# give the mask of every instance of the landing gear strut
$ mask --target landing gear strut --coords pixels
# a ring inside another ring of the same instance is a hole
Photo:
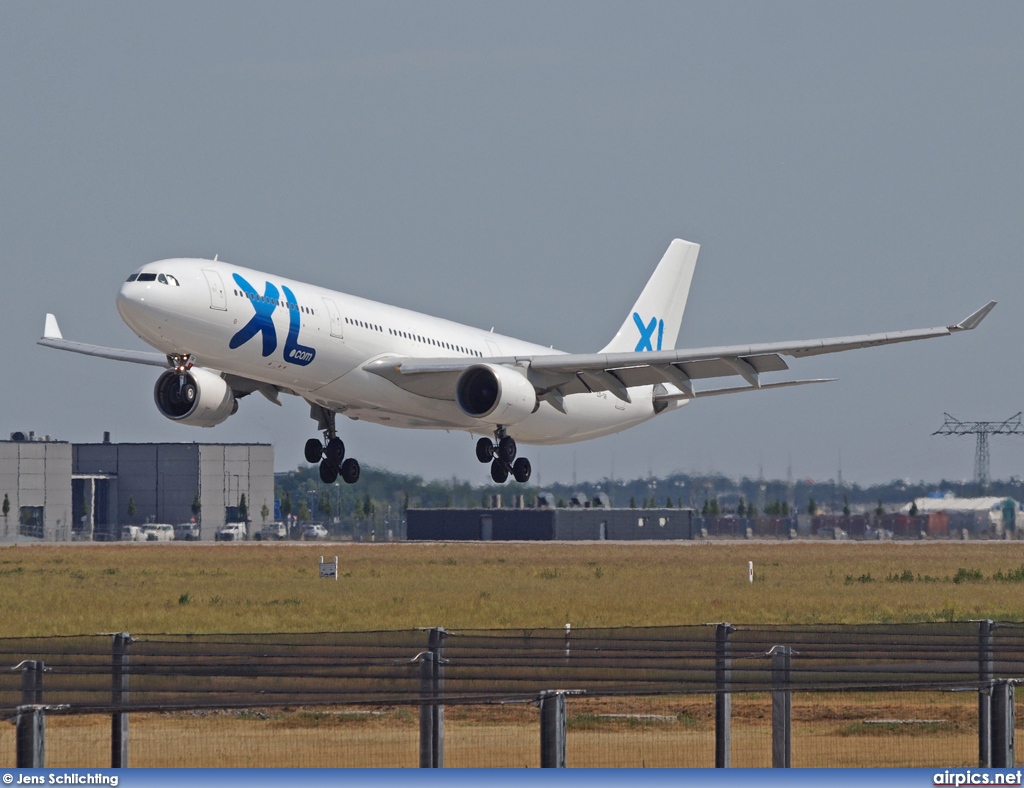
[[[476,445],[476,457],[482,463],[491,463],[491,476],[494,482],[501,484],[507,481],[510,473],[517,482],[524,483],[530,479],[532,470],[529,460],[523,457],[516,458],[517,447],[514,439],[507,434],[504,427],[498,427],[495,431],[495,438],[493,442],[485,437],[479,439]]]
[[[358,461],[353,458],[345,458],[345,446],[342,440],[337,436],[335,424],[335,413],[317,405],[311,405],[311,417],[317,420],[318,426],[324,433],[324,442],[314,438],[307,440],[304,447],[304,458],[311,464],[319,463],[319,476],[325,484],[333,484],[339,476],[348,484],[356,483],[360,476],[360,467]]]

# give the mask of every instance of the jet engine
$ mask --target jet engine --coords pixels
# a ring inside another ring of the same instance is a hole
[[[203,368],[194,367],[181,374],[174,370],[168,370],[161,375],[154,388],[154,397],[156,405],[161,414],[170,419],[190,426],[211,427],[221,423],[238,410],[238,406],[232,390],[219,374]]]
[[[480,364],[468,368],[461,373],[456,385],[456,401],[462,411],[469,416],[496,425],[508,425],[520,422],[536,410],[539,404],[534,387],[521,372],[506,366],[490,364]]]

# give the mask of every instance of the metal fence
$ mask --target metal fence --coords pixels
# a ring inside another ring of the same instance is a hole
[[[0,765],[11,766],[567,766],[1014,766],[1014,685],[1024,673],[1024,624],[983,622],[842,626],[699,626],[566,630],[415,630],[376,632],[201,635],[129,635],[2,639],[0,648],[0,716],[12,724],[0,726]]]

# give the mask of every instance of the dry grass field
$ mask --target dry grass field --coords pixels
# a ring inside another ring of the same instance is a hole
[[[1024,618],[1024,542],[939,543],[714,542],[710,543],[268,544],[19,545],[0,548],[0,637],[126,631],[134,633],[337,631],[442,626],[449,628],[669,625],[729,620],[735,623],[841,623]],[[136,766],[416,766],[418,754],[417,712],[413,707],[378,709],[288,709],[136,715],[132,716],[131,761]],[[972,693],[897,693],[889,695],[794,695],[793,761],[799,766],[970,766],[977,761],[976,700]],[[712,766],[713,759],[712,699],[684,697],[570,699],[568,760],[574,766]],[[472,706],[446,709],[446,766],[539,766],[537,710],[529,706]],[[109,718],[49,716],[46,759],[51,766],[100,766],[109,763]],[[734,696],[733,765],[770,766],[770,699],[765,695]],[[339,555],[341,577],[337,582],[318,579],[318,557]],[[0,766],[13,760],[13,725],[0,726]],[[755,562],[755,584],[747,581],[747,561]]]
[[[851,542],[603,543],[295,544],[216,544],[20,545],[0,548],[0,637],[126,631],[136,633],[334,631],[443,626],[447,628],[576,627],[685,624],[727,620],[736,623],[841,623],[1024,618],[1024,542],[855,543]],[[318,579],[318,557],[339,555],[341,577],[337,582]],[[755,584],[747,581],[747,564],[755,564]]]

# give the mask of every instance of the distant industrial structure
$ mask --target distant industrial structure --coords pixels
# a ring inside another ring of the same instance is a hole
[[[120,538],[122,525],[152,522],[173,524],[195,520],[201,524],[200,539],[212,539],[215,531],[229,521],[240,520],[238,508],[244,495],[250,518],[258,523],[265,505],[272,520],[274,504],[273,446],[262,444],[202,444],[110,443],[108,433],[101,444],[73,444],[15,431],[9,441],[0,441],[0,500],[5,500],[1,539],[112,541]]]
[[[943,426],[932,435],[977,435],[974,472],[974,477],[982,493],[989,487],[990,478],[989,435],[1024,435],[1024,428],[1021,423],[1022,411],[1002,422],[962,422],[945,412]]]

